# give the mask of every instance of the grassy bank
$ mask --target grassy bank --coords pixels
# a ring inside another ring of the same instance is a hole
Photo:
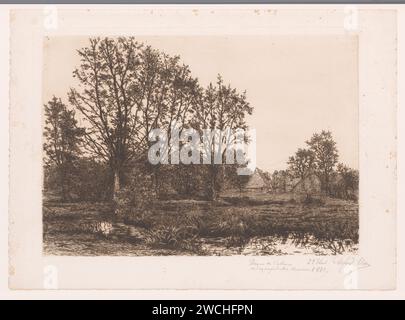
[[[158,201],[145,212],[138,212],[117,218],[110,203],[67,203],[63,204],[48,201],[44,202],[44,254],[71,255],[222,255],[245,254],[261,255],[274,254],[290,254],[292,246],[295,253],[336,254],[353,251],[358,241],[358,206],[355,202],[326,198],[319,201],[305,202],[294,201],[289,195],[251,194],[241,197],[235,194],[225,195],[217,202],[190,200]]]

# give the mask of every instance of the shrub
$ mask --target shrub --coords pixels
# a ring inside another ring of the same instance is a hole
[[[89,158],[82,158],[75,161],[70,169],[67,177],[66,192],[67,201],[101,201],[110,200],[112,192],[111,188],[112,182],[112,177],[110,168],[105,164],[93,160]],[[62,191],[59,185],[59,172],[53,167],[45,167],[44,172],[44,192],[48,194],[50,193],[60,197],[62,196]]]
[[[155,187],[152,175],[148,173],[144,166],[140,165],[141,166],[135,166],[127,178],[127,185],[118,192],[116,196],[115,211],[116,215],[128,223],[145,227],[149,227],[152,222],[149,218],[153,214],[156,197]]]
[[[263,219],[259,216],[250,214],[248,210],[235,211],[233,210],[228,210],[219,214],[211,213],[207,214],[204,220],[204,223],[199,226],[200,236],[217,237],[227,237],[230,246],[235,246],[236,243],[245,244],[252,236],[265,235],[268,230],[269,225],[263,221]]]
[[[192,226],[183,226],[167,225],[165,226],[159,226],[159,228],[155,228],[147,232],[148,238],[147,242],[153,247],[164,248],[178,250],[184,250],[192,252],[201,252],[201,244],[198,238],[197,233],[197,229]]]
[[[333,255],[341,254],[351,248],[353,244],[358,243],[358,221],[348,220],[335,221],[334,223],[327,223],[327,222],[315,224],[313,234],[316,240],[316,244],[320,245],[322,247],[331,251]]]

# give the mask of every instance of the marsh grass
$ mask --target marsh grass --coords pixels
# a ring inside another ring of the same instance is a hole
[[[108,241],[117,247],[118,253],[126,242],[162,254],[176,254],[207,255],[211,253],[203,248],[210,244],[218,248],[218,254],[243,254],[244,250],[253,247],[260,254],[284,254],[278,249],[277,245],[290,243],[297,248],[317,248],[330,254],[340,254],[351,251],[358,242],[358,206],[355,202],[335,199],[326,199],[321,202],[298,202],[287,197],[281,199],[269,197],[268,198],[232,199],[224,198],[217,202],[212,202],[197,200],[181,200],[159,201],[152,204],[145,210],[127,207],[122,215],[115,215],[111,206],[105,203],[97,204],[84,203],[59,206],[51,204],[44,205],[44,241],[51,234],[56,237],[73,241],[83,241],[93,234],[93,242]],[[97,250],[102,253],[103,249]]]

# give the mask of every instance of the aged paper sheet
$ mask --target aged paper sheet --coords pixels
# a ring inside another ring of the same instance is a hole
[[[178,289],[375,290],[396,289],[396,154],[397,34],[396,11],[346,7],[298,9],[261,6],[142,7],[134,8],[110,7],[25,9],[12,11],[10,17],[10,155],[9,286],[13,289]],[[172,135],[173,115],[181,137],[190,127],[202,134],[204,129],[253,129],[249,146],[255,145],[254,156],[245,163],[256,165],[249,175],[237,175],[231,169],[244,163],[206,164],[187,163],[188,152],[181,153],[187,139],[178,144],[179,162],[154,164],[150,157],[151,145],[146,143],[152,129],[164,129]]]

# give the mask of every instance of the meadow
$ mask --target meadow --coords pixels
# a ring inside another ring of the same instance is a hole
[[[236,192],[224,193],[218,201],[190,200],[178,200],[156,201],[144,212],[138,212],[121,216],[115,213],[113,204],[109,202],[61,202],[46,198],[43,204],[43,225],[44,255],[100,256],[201,255],[207,256],[218,255],[274,255],[303,254],[332,255],[356,252],[358,244],[358,204],[354,201],[325,197],[302,201],[297,201],[289,194],[274,194],[254,191],[241,195]]]

